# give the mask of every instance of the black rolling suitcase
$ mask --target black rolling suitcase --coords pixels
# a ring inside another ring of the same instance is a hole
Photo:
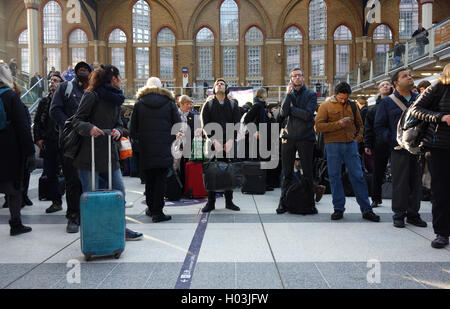
[[[242,193],[247,194],[265,194],[266,190],[266,178],[267,172],[268,171],[261,169],[261,162],[243,162],[242,167],[243,180],[243,184],[241,189]]]

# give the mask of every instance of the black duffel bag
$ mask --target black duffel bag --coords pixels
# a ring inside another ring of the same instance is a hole
[[[205,189],[208,191],[222,192],[229,191],[242,187],[242,163],[236,162],[237,163],[219,161],[213,160],[214,161],[204,162],[203,165],[203,176]]]

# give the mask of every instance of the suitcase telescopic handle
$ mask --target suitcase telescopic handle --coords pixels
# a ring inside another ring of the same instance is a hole
[[[111,192],[112,188],[112,167],[111,148],[112,148],[111,143],[111,138],[112,130],[108,129],[104,129],[103,132],[107,135],[108,139],[108,188]],[[96,192],[95,183],[95,137],[91,136],[91,156],[92,160],[91,165],[91,172],[92,192]]]

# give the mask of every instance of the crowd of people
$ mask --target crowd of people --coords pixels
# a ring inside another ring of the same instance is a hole
[[[174,168],[172,149],[174,141],[190,132],[190,141],[198,135],[211,142],[213,151],[224,154],[217,160],[229,160],[236,148],[236,137],[209,135],[203,129],[209,124],[218,124],[224,133],[228,124],[255,124],[258,129],[253,137],[259,142],[274,135],[265,136],[258,131],[262,124],[279,124],[280,130],[276,143],[281,145],[278,167],[269,171],[265,186],[268,191],[281,186],[281,195],[276,213],[280,215],[288,211],[288,189],[297,181],[296,170],[307,180],[308,190],[315,195],[315,202],[319,202],[326,190],[326,184],[320,182],[315,166],[319,155],[326,161],[329,183],[334,210],[330,220],[340,220],[344,217],[346,197],[342,175],[345,168],[364,221],[380,222],[380,217],[372,210],[382,204],[382,186],[389,161],[393,187],[392,206],[394,228],[404,228],[406,223],[421,227],[428,226],[419,215],[425,158],[430,172],[433,209],[433,225],[437,238],[431,243],[435,249],[447,246],[450,233],[450,202],[443,179],[449,171],[448,157],[450,149],[450,98],[447,93],[450,80],[450,65],[446,66],[441,78],[433,85],[421,84],[417,87],[423,95],[413,92],[414,82],[408,70],[401,69],[394,74],[391,81],[381,81],[376,105],[368,107],[365,100],[351,101],[352,88],[345,82],[336,85],[334,94],[319,106],[316,93],[305,86],[303,70],[298,67],[292,70],[284,99],[276,106],[267,103],[267,91],[263,88],[257,91],[253,104],[245,109],[230,95],[226,79],[215,80],[212,96],[207,98],[199,113],[194,110],[193,100],[188,96],[176,96],[163,86],[159,78],[151,76],[143,88],[139,89],[130,119],[125,123],[122,110],[125,97],[121,89],[121,78],[119,70],[111,65],[94,68],[83,61],[75,65],[73,80],[67,81],[56,71],[49,76],[49,95],[41,99],[35,119],[32,139],[30,115],[15,90],[11,71],[5,63],[0,66],[0,94],[6,114],[5,128],[0,127],[0,140],[11,150],[0,154],[0,192],[5,193],[11,216],[11,236],[28,232],[32,229],[23,225],[20,218],[24,187],[24,175],[34,169],[34,143],[38,146],[44,159],[44,172],[52,189],[49,194],[52,204],[45,212],[50,213],[62,211],[62,193],[58,186],[60,170],[64,176],[67,207],[67,233],[78,233],[80,224],[80,195],[91,190],[91,137],[95,137],[95,169],[96,189],[106,189],[108,181],[106,134],[110,134],[115,142],[111,149],[112,167],[112,188],[126,194],[118,149],[121,136],[129,134],[142,183],[145,183],[146,213],[155,223],[170,220],[171,216],[164,214],[167,173]],[[417,118],[429,124],[423,139],[423,155],[411,154],[397,143],[397,125],[403,112],[403,105]],[[63,149],[59,140],[68,122],[80,137],[76,152]],[[215,211],[217,192],[209,191],[203,213]],[[225,189],[225,207],[232,211],[241,211],[233,201],[233,191]],[[140,240],[143,234],[126,229],[126,240]],[[181,171],[190,158],[185,156],[178,167]],[[368,182],[365,173],[368,169],[373,173],[372,182]],[[181,123],[181,129],[174,133],[173,127]],[[255,160],[265,161],[259,154]]]

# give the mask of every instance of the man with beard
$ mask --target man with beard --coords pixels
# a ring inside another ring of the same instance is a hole
[[[294,179],[294,164],[297,151],[299,155],[301,168],[305,177],[309,179],[314,191],[316,195],[316,202],[319,202],[325,190],[325,186],[313,185],[313,148],[315,140],[314,123],[314,114],[317,108],[317,95],[312,91],[307,89],[304,83],[303,69],[295,68],[290,72],[290,81],[286,97],[281,107],[280,114],[282,118],[287,119],[287,124],[282,133],[282,166],[284,174],[284,178],[281,197],[277,210],[277,214],[284,214],[287,210],[285,198],[288,190]],[[315,213],[318,210],[314,209]]]
[[[53,98],[50,110],[50,116],[57,124],[60,134],[62,131],[65,123],[67,119],[73,116],[76,112],[80,103],[85,90],[88,86],[89,75],[92,71],[91,66],[84,62],[80,62],[75,67],[75,77],[72,81],[63,83],[57,88]],[[63,155],[63,171],[66,183],[66,191],[67,211],[66,216],[68,220],[68,224],[66,229],[67,233],[78,233],[80,222],[80,197],[82,193],[82,189],[77,170],[73,165],[73,159]],[[71,91],[66,90],[71,88]]]
[[[60,166],[60,151],[58,145],[58,133],[55,122],[50,117],[50,107],[53,96],[57,88],[64,79],[57,73],[54,73],[50,78],[49,89],[49,95],[40,100],[36,114],[34,118],[34,126],[33,130],[35,143],[39,148],[44,162],[43,166],[44,168],[43,175],[47,175],[49,192],[48,193],[50,199],[51,197],[52,204],[46,211],[46,213],[53,213],[62,210],[62,204],[61,193],[58,184],[58,174]]]
[[[240,122],[241,115],[237,103],[233,102],[227,97],[228,92],[228,85],[224,79],[218,79],[214,85],[214,96],[204,104],[201,115],[202,126],[203,128],[210,123],[217,123],[222,127],[223,137],[219,136],[214,136],[218,139],[213,139],[212,142],[217,153],[222,152],[225,159],[227,153],[229,153],[234,150],[234,140],[230,139],[226,141],[226,126],[229,122],[234,125]],[[208,201],[206,205],[202,210],[203,213],[208,213],[215,209],[216,196],[216,192],[208,191]],[[240,211],[240,208],[233,203],[233,191],[225,191],[226,208],[233,211]]]

